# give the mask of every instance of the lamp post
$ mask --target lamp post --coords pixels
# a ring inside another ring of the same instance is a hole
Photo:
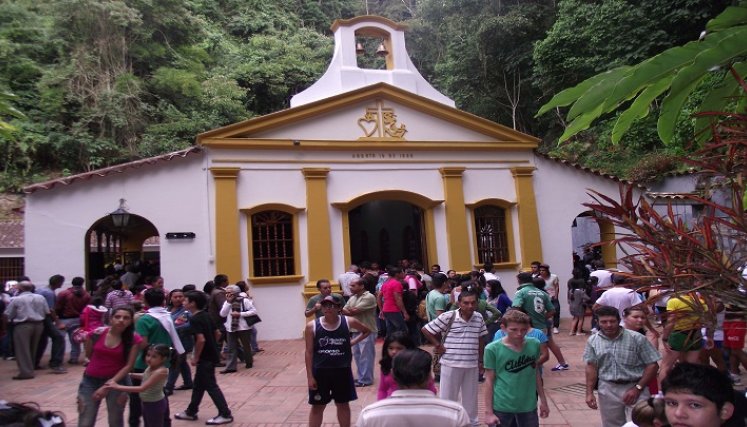
[[[130,218],[130,214],[127,210],[125,206],[125,199],[121,197],[119,208],[109,214],[115,227],[121,229],[125,228],[129,223]]]

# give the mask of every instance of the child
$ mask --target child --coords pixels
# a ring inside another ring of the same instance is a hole
[[[105,326],[105,317],[108,313],[108,309],[104,306],[104,302],[102,296],[93,296],[90,303],[82,311],[80,315],[80,326],[72,335],[73,340],[77,343],[84,343],[93,331],[101,327]],[[86,358],[84,362],[85,367],[90,361]]]
[[[633,407],[632,414],[632,421],[626,423],[621,427],[661,427],[669,425],[666,418],[663,398],[660,394],[639,402]]]
[[[104,302],[102,296],[92,296],[91,303],[84,308],[80,316],[80,326],[87,334],[98,328],[105,326],[105,317],[108,311],[108,309],[104,306]]]
[[[190,291],[185,294],[186,300],[185,306],[192,314],[190,321],[190,331],[194,337],[195,343],[191,364],[196,367],[192,395],[188,408],[184,411],[175,414],[175,419],[196,421],[198,410],[206,391],[211,398],[214,405],[219,411],[219,415],[206,421],[207,425],[216,425],[233,423],[233,416],[224,396],[217,383],[215,376],[215,365],[221,360],[215,340],[217,328],[206,311],[208,300],[204,293],[196,291]]]
[[[586,308],[591,300],[587,294],[585,289],[585,283],[581,277],[581,272],[574,272],[574,279],[569,280],[569,300],[570,312],[573,317],[571,330],[569,334],[571,336],[584,334],[583,326],[585,318]],[[578,278],[575,277],[577,273]]]
[[[168,375],[168,369],[164,365],[165,361],[171,354],[171,349],[167,346],[163,344],[155,344],[148,348],[145,359],[148,366],[142,374],[138,374],[134,373],[130,374],[133,378],[141,379],[142,383],[137,386],[124,386],[116,383],[108,384],[106,388],[114,390],[132,393],[139,393],[142,406],[142,414],[145,427],[162,427],[164,424],[164,420],[168,418],[169,409],[168,402],[163,391]]]
[[[391,372],[392,366],[392,361],[395,355],[405,349],[416,349],[416,347],[407,333],[399,331],[394,333],[387,337],[382,347],[382,356],[380,362],[381,370],[381,374],[377,396],[377,400],[381,400],[390,397],[394,391],[399,390]],[[436,394],[436,390],[433,378],[431,377],[428,382],[428,389]]]
[[[683,362],[676,365],[662,382],[662,389],[664,396],[666,417],[671,425],[683,426],[714,427],[732,425],[737,421],[744,425],[743,420],[738,420],[739,416],[735,415],[735,394],[729,378],[726,374],[711,366]]]
[[[545,418],[549,415],[549,411],[541,377],[537,365],[540,355],[540,342],[533,338],[525,338],[532,325],[529,316],[517,310],[510,310],[501,319],[501,329],[507,336],[487,345],[484,352],[484,361],[486,381],[485,398],[486,424],[513,425],[525,427],[539,427],[539,419],[537,411],[539,405],[539,416]]]

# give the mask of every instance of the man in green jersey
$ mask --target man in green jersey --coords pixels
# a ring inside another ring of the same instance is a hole
[[[554,309],[549,295],[532,284],[533,278],[531,272],[522,272],[517,275],[519,286],[514,298],[512,306],[522,308],[525,313],[530,317],[531,321],[532,327],[542,330],[547,329],[547,319],[551,319],[554,313]]]

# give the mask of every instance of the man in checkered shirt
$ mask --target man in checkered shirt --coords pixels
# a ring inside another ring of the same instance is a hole
[[[600,331],[588,338],[583,357],[586,364],[586,403],[592,409],[600,409],[603,427],[618,427],[631,420],[632,408],[637,402],[649,398],[648,383],[655,378],[658,370],[657,361],[662,358],[658,352],[642,334],[620,327],[620,315],[616,307],[602,306],[595,311],[599,319]],[[593,391],[598,379],[598,403]]]

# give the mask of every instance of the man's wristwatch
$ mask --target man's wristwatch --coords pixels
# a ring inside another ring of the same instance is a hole
[[[634,387],[639,391],[642,391],[644,387],[636,383]]]

